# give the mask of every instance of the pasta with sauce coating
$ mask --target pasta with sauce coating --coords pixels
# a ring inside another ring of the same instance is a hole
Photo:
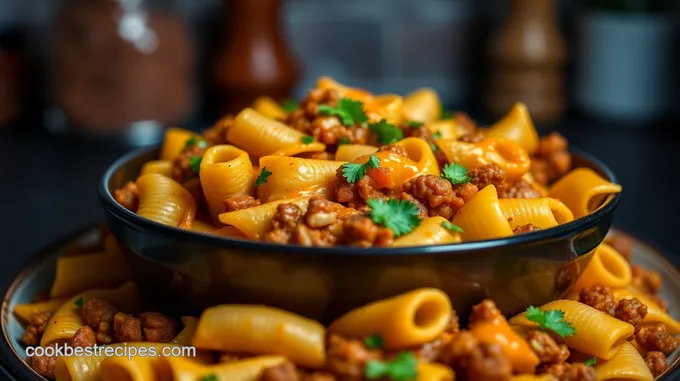
[[[645,361],[631,343],[625,342],[618,353],[610,360],[598,362],[595,366],[595,373],[597,381],[653,381],[654,377],[645,363]]]
[[[257,239],[262,237],[267,231],[271,224],[272,219],[275,215],[277,206],[284,203],[292,203],[299,207],[303,213],[306,211],[310,197],[298,197],[293,199],[285,199],[273,201],[254,207],[220,214],[219,219],[224,224],[237,229],[244,235],[249,238]]]
[[[140,177],[147,174],[151,173],[155,173],[170,177],[172,176],[172,165],[173,165],[171,161],[163,160],[154,160],[145,163],[140,172]]]
[[[557,300],[538,307],[543,311],[552,310],[561,310],[564,314],[563,321],[568,322],[574,329],[576,333],[574,336],[567,336],[562,339],[566,345],[586,354],[607,360],[611,359],[621,350],[622,346],[635,330],[633,326],[596,309],[582,303],[570,300]],[[530,322],[522,313],[510,319],[511,325],[528,326],[534,327],[535,323]]]
[[[499,199],[499,205],[503,214],[509,221],[512,229],[525,225],[531,224],[542,229],[547,229],[562,224],[567,223],[573,220],[573,215],[567,206],[555,199],[549,198],[520,199],[514,198],[509,199]]]
[[[409,94],[404,98],[403,109],[403,113],[406,120],[427,123],[433,122],[441,118],[441,105],[437,92],[430,88],[421,88]]]
[[[192,131],[175,127],[171,127],[166,130],[162,146],[160,152],[160,159],[166,161],[171,162],[186,146],[187,141],[193,137],[198,137],[199,135]]]
[[[239,147],[254,156],[259,157],[270,155],[278,151],[299,143],[304,135],[303,133],[271,118],[265,116],[250,108],[246,108],[237,115],[233,126],[227,131],[227,141]]]
[[[337,169],[345,163],[338,161],[295,158],[289,157],[265,156],[260,159],[260,167],[265,168],[272,173],[264,184],[260,185],[257,189],[258,198],[263,202],[267,202],[296,197],[317,195],[323,195],[330,199],[332,195],[332,187],[335,183]]]
[[[408,246],[435,245],[440,244],[457,243],[462,241],[459,233],[450,230],[443,226],[444,223],[449,221],[442,217],[438,216],[436,217],[431,217],[422,221],[413,231],[395,240],[391,246],[395,247]]]
[[[50,297],[60,297],[72,295],[89,289],[114,287],[130,279],[130,272],[127,263],[120,253],[112,253],[102,252],[82,255],[60,257],[57,261],[56,277],[50,292]]]
[[[570,208],[576,219],[586,215],[600,207],[607,196],[621,192],[621,186],[610,182],[606,180],[589,168],[578,168],[569,172],[557,181],[549,190],[549,196],[557,199],[561,201]]]
[[[495,164],[506,172],[508,179],[517,180],[529,171],[530,167],[530,158],[526,151],[520,146],[514,142],[506,138],[500,137],[490,137],[476,143],[469,143],[461,141],[446,139],[439,139],[435,141],[436,145],[442,150],[449,162],[456,163],[462,165],[469,170],[476,169],[489,164]]]
[[[570,293],[577,294],[581,289],[592,286],[599,285],[615,288],[622,288],[628,286],[632,279],[632,273],[630,265],[627,262],[614,248],[605,243],[601,243],[595,250],[588,264],[572,287]]]
[[[496,190],[493,185],[488,185],[481,190],[454,215],[452,222],[463,229],[461,236],[463,241],[471,241],[505,237],[514,234],[511,226],[500,207]],[[482,219],[478,216],[486,216]]]
[[[362,338],[378,333],[383,339],[385,348],[392,349],[401,349],[429,342],[441,334],[449,321],[451,308],[451,303],[447,295],[440,290],[429,288],[423,288],[371,303],[353,310],[335,320],[328,328],[330,332],[349,337]]]
[[[539,137],[527,108],[523,103],[516,103],[507,114],[488,129],[484,131],[485,136],[492,137],[503,137],[513,141],[522,147],[528,154],[534,154],[538,147],[539,141]]]
[[[137,186],[139,194],[139,207],[137,211],[138,215],[161,224],[175,227],[186,228],[190,228],[196,215],[196,202],[192,195],[184,188],[172,179],[156,173],[152,173],[140,177],[137,181]]]
[[[201,316],[192,343],[196,348],[247,353],[259,355],[282,355],[302,365],[315,368],[323,365],[325,358],[325,328],[319,323],[279,309],[261,306],[233,305],[223,305],[206,309]]]
[[[247,152],[230,145],[217,145],[207,149],[200,164],[200,177],[201,187],[205,196],[209,211],[213,219],[217,220],[218,216],[226,211],[224,201],[231,197],[251,194],[255,178],[252,164]]]

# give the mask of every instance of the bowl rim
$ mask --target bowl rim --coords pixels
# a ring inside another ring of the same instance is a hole
[[[285,245],[260,241],[216,236],[165,225],[141,217],[125,208],[116,201],[108,185],[114,173],[133,159],[159,150],[159,146],[130,151],[119,158],[106,170],[99,183],[98,190],[99,198],[107,212],[111,213],[128,224],[170,236],[186,242],[197,242],[236,249],[259,251],[273,251],[278,253],[303,254],[320,256],[327,255],[395,256],[451,254],[476,252],[503,247],[510,247],[554,240],[566,236],[572,236],[594,227],[603,216],[613,212],[619,202],[622,192],[613,195],[607,203],[588,215],[548,229],[496,239],[436,245],[397,247],[382,247],[360,248],[348,246],[318,247],[310,247],[289,244]],[[604,174],[609,181],[618,184],[617,178],[611,169],[597,158],[574,147],[570,147],[569,151],[591,163]]]

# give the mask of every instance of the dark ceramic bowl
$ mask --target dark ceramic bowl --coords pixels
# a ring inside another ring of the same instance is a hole
[[[473,304],[486,297],[493,298],[504,313],[510,314],[550,300],[569,286],[590,258],[587,254],[602,241],[611,225],[614,211],[619,201],[620,194],[612,196],[607,204],[588,216],[554,228],[501,239],[434,246],[366,249],[347,247],[322,248],[282,245],[212,236],[170,227],[142,218],[119,205],[112,196],[113,190],[136,178],[143,164],[157,157],[157,149],[134,151],[117,160],[104,175],[98,191],[111,230],[118,239],[136,280],[150,301],[164,311],[200,311],[206,307],[222,303],[259,303],[283,308],[324,322],[363,304],[419,287],[438,287],[448,294],[457,310],[465,314]],[[611,181],[616,182],[613,173],[600,161],[579,151],[574,151],[574,166],[592,168]]]

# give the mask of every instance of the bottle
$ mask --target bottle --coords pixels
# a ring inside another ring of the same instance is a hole
[[[509,11],[502,25],[492,37],[490,44],[490,67],[489,84],[485,100],[486,106],[495,117],[500,117],[509,111],[517,101],[526,104],[534,120],[538,123],[553,123],[563,114],[565,107],[564,80],[564,65],[566,57],[566,47],[557,22],[557,9],[555,0],[509,0]]]
[[[298,70],[292,54],[286,43],[281,22],[282,0],[224,0],[224,8],[227,13],[227,20],[224,24],[227,29],[225,42],[216,59],[214,69],[214,80],[220,98],[222,111],[226,113],[235,113],[248,106],[259,96],[269,96],[279,101],[288,97],[298,78]]]

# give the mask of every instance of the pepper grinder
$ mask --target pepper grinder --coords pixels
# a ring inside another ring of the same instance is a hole
[[[260,96],[269,96],[277,100],[287,99],[298,78],[298,70],[293,56],[286,43],[281,21],[282,7],[281,0],[224,0],[224,10],[228,13],[224,24],[227,29],[225,42],[216,59],[214,69],[214,81],[220,98],[222,111],[228,113],[234,113],[252,105],[253,101]]]
[[[522,102],[526,104],[534,120],[538,123],[553,123],[563,114],[565,107],[564,80],[564,65],[566,57],[565,41],[559,29],[557,19],[557,8],[555,0],[509,0],[509,13],[501,26],[492,37],[489,48],[490,64],[489,84],[485,101],[487,107],[494,117],[498,118],[507,113],[516,102]]]

